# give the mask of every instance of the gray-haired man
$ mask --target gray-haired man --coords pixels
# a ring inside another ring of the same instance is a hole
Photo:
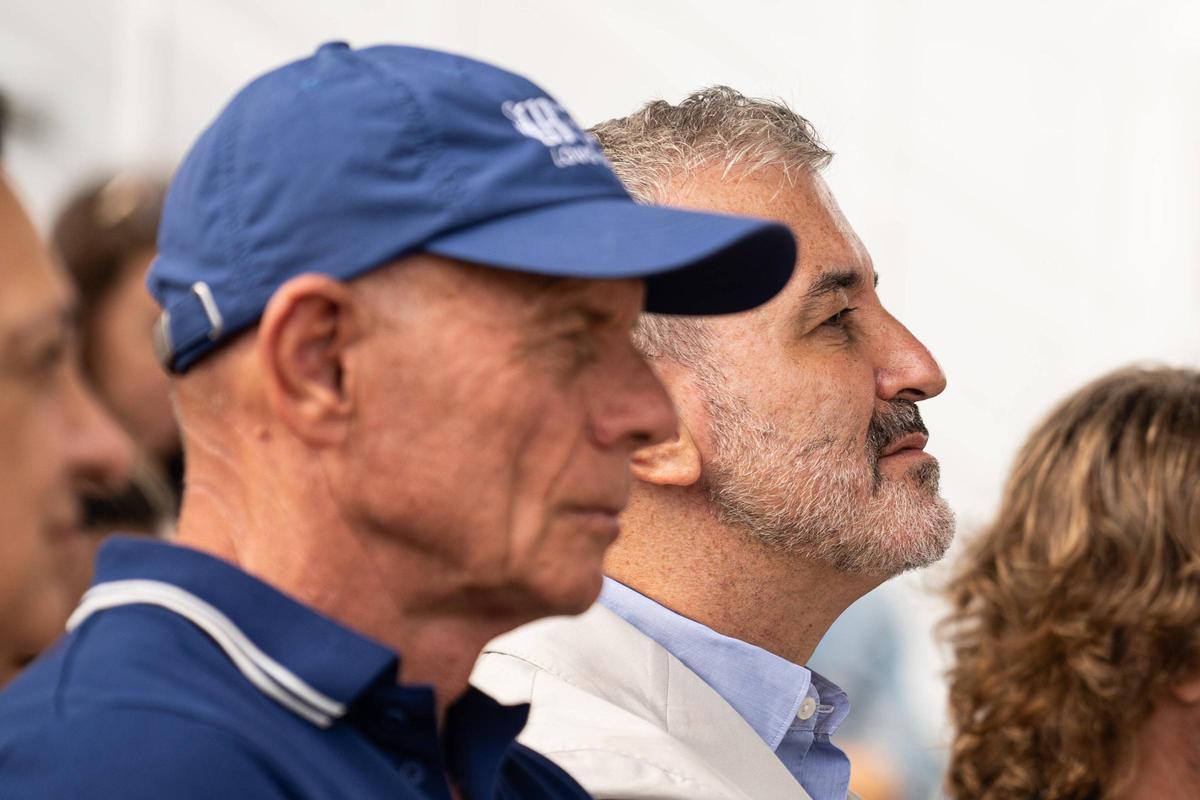
[[[818,173],[831,157],[807,121],[780,104],[753,100],[720,86],[694,94],[675,107],[661,101],[594,129],[619,174],[639,199],[688,207],[769,215],[790,224],[802,247],[797,269],[785,291],[760,309],[731,318],[700,321],[644,314],[639,343],[674,400],[679,416],[678,436],[634,455],[637,485],[623,520],[623,535],[606,560],[607,581],[598,606],[579,619],[539,622],[490,644],[476,671],[474,682],[507,701],[531,701],[534,709],[523,739],[561,764],[598,798],[845,798],[850,762],[829,738],[849,709],[841,689],[802,666],[832,622],[856,599],[895,574],[939,559],[953,534],[953,517],[938,493],[938,463],[923,450],[928,436],[915,404],[944,390],[944,375],[925,347],[879,304],[873,264]]]

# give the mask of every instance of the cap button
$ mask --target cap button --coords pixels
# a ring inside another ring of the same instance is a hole
[[[319,46],[317,53],[320,53],[333,50],[347,50],[351,48],[348,43],[343,41],[330,41],[332,42],[327,42]]]

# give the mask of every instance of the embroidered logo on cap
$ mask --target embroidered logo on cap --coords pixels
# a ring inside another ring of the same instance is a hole
[[[598,164],[607,165],[607,161],[595,137],[580,128],[558,104],[546,97],[537,97],[519,101],[507,101],[501,105],[501,110],[519,133],[543,144],[549,150],[553,163],[558,167],[562,168],[583,164]]]

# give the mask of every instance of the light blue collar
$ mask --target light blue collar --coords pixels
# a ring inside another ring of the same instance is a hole
[[[718,633],[702,624],[682,616],[615,580],[605,577],[599,603],[628,622],[661,645],[708,684],[742,716],[772,750],[776,750],[792,726],[801,726],[826,737],[833,733],[849,711],[849,703],[844,692],[825,678],[761,648]],[[802,704],[811,695],[818,699],[819,711],[809,713],[805,721],[797,721]]]

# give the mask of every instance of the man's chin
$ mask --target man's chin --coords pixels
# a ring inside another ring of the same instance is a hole
[[[894,530],[906,532],[894,540],[896,545],[889,557],[882,560],[880,571],[891,577],[916,569],[928,567],[940,560],[947,552],[953,539],[955,528],[954,515],[946,502],[936,492],[936,487],[929,488],[921,487],[920,491],[929,497],[923,513],[910,515],[897,521]]]
[[[949,549],[955,530],[954,514],[944,499],[937,493],[936,476],[930,481],[910,477],[902,482],[886,481],[882,492],[878,493],[871,505],[854,523],[853,529],[840,535],[836,545],[828,549],[825,555],[830,565],[847,574],[886,580],[909,571],[929,566],[941,559]]]
[[[579,579],[555,588],[544,595],[544,607],[546,615],[576,615],[587,611],[597,600],[602,588],[602,574],[598,571],[593,575]]]
[[[901,482],[911,487],[925,490],[930,494],[936,494],[940,483],[940,465],[936,458],[923,451],[909,449],[893,455],[880,458],[876,463],[874,471],[875,477],[875,494],[879,493],[880,489],[889,483]]]
[[[530,620],[549,616],[576,615],[587,611],[599,596],[603,584],[600,564],[597,560],[594,571],[559,569],[555,575],[539,574],[536,580],[524,580],[514,583],[504,597],[493,605],[492,611],[502,615]]]

